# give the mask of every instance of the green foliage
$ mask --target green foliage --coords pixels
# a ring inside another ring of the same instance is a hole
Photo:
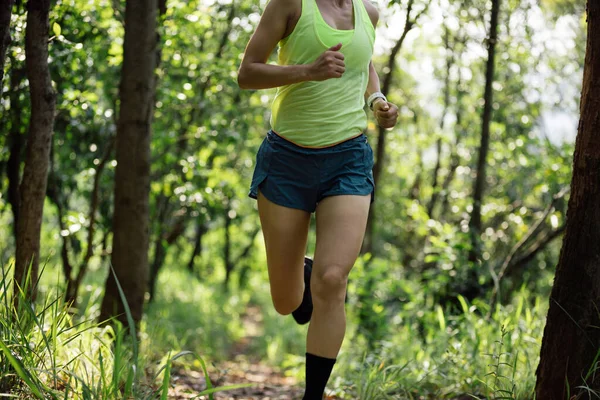
[[[137,352],[126,329],[97,325],[99,288],[109,270],[114,166],[113,142],[119,113],[118,93],[123,47],[123,3],[105,0],[58,0],[50,15],[49,45],[51,73],[58,96],[49,187],[42,234],[42,257],[52,265],[73,265],[76,274],[90,249],[92,257],[78,297],[80,309],[76,315],[63,304],[65,269],[45,272],[38,303],[15,311],[9,299],[5,271],[0,296],[0,384],[4,389],[19,384],[18,395],[115,399],[127,392],[143,397],[164,398],[177,369],[209,372],[210,363],[228,359],[236,343],[247,334],[243,321],[248,309],[259,309],[258,333],[247,348],[248,356],[262,359],[294,376],[302,378],[305,328],[285,321],[272,310],[262,249],[253,235],[259,224],[254,202],[246,197],[257,149],[266,129],[273,91],[249,92],[238,89],[235,70],[265,2],[239,1],[169,0],[167,13],[161,18],[156,100],[152,130],[151,231],[151,265],[158,278],[152,304],[147,305]],[[398,127],[387,133],[386,161],[375,201],[374,253],[360,258],[350,278],[349,333],[334,381],[335,392],[349,399],[449,398],[467,393],[476,397],[530,399],[551,277],[559,252],[559,240],[535,247],[565,225],[567,198],[554,199],[569,183],[585,41],[584,3],[566,0],[508,1],[502,4],[486,192],[482,209],[484,229],[479,238],[483,259],[468,262],[471,191],[479,143],[489,0],[432,2],[400,50],[390,97],[401,109]],[[2,259],[10,261],[14,253],[7,175],[10,157],[25,152],[12,146],[26,136],[31,108],[25,71],[25,9],[19,5],[11,20],[13,41],[7,55],[8,72],[0,90],[0,238]],[[391,40],[397,40],[408,0],[382,5],[375,66],[384,73]],[[510,268],[499,284],[498,304],[489,306],[495,278],[507,260]],[[226,267],[234,267],[227,291],[223,286]],[[376,148],[376,127],[371,121],[367,134]],[[419,12],[427,2],[416,1],[412,13]],[[216,390],[208,379],[205,394]],[[97,208],[93,209],[95,183]]]
[[[503,325],[501,328],[501,339],[496,342],[497,346],[493,354],[489,354],[493,361],[491,365],[492,371],[487,375],[493,377],[493,384],[489,385],[486,382],[486,386],[493,391],[493,395],[495,399],[515,399],[516,385],[514,381],[514,374],[516,371],[516,364],[517,358],[515,358],[515,366],[509,362],[511,354],[503,351],[504,341],[505,337],[508,333]],[[513,374],[512,376],[503,375],[506,369],[512,370]]]
[[[3,393],[24,396],[33,396],[40,399],[50,398],[113,399],[128,398],[145,399],[166,398],[171,384],[171,368],[175,361],[181,362],[184,357],[201,366],[206,379],[206,390],[199,392],[198,396],[209,395],[211,399],[214,392],[239,388],[249,385],[217,387],[212,384],[205,361],[195,352],[181,351],[172,356],[170,351],[163,365],[153,372],[148,363],[150,357],[156,357],[156,353],[142,354],[138,351],[135,327],[131,320],[129,329],[125,329],[116,321],[111,325],[102,325],[95,321],[98,315],[98,298],[91,301],[88,308],[82,311],[79,317],[73,316],[62,300],[61,287],[52,287],[51,291],[42,290],[45,295],[39,304],[29,304],[23,290],[14,295],[20,299],[16,309],[13,302],[11,290],[12,283],[8,269],[3,266],[0,281],[0,380],[0,389]]]
[[[343,394],[344,398],[377,399],[416,399],[420,398],[443,399],[467,395],[477,398],[503,398],[531,399],[535,381],[535,374],[547,306],[540,298],[533,297],[525,290],[520,291],[510,305],[497,307],[488,320],[484,317],[490,310],[486,303],[479,301],[470,304],[463,298],[458,299],[461,309],[460,313],[449,313],[430,302],[431,294],[413,282],[406,282],[416,290],[392,316],[392,326],[373,351],[364,352],[363,342],[368,340],[360,335],[349,338],[341,356],[341,368],[337,370],[334,380],[336,387],[335,393]]]

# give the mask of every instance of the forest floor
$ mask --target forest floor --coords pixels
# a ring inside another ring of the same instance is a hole
[[[281,372],[257,360],[248,359],[247,352],[254,338],[262,334],[261,317],[259,308],[251,305],[243,316],[245,336],[233,347],[230,359],[234,361],[221,362],[217,366],[220,375],[210,376],[214,386],[225,386],[243,384],[250,384],[250,387],[228,391],[220,393],[215,393],[214,398],[220,400],[284,400],[301,399],[303,391],[294,378],[284,376]],[[183,369],[173,369],[172,374],[173,385],[169,393],[169,399],[181,400],[186,399],[208,399],[208,396],[199,397],[195,394],[206,388],[203,372]],[[337,397],[326,397],[331,400],[340,399]]]

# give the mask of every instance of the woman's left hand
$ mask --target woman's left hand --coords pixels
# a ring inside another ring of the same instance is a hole
[[[379,125],[384,128],[393,128],[396,124],[398,117],[398,107],[394,104],[387,102],[383,100],[378,100],[373,105],[373,111]]]

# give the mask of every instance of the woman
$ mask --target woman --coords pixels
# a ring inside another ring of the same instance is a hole
[[[361,248],[374,187],[372,176],[373,153],[363,133],[368,125],[364,107],[366,99],[380,126],[391,129],[397,122],[398,108],[380,93],[379,79],[371,61],[378,13],[369,0],[270,0],[259,24],[248,44],[239,70],[238,81],[241,88],[252,89],[278,88],[272,107],[271,129],[259,150],[249,196],[258,199],[258,206],[265,242],[272,299],[276,310],[283,315],[292,314],[298,323],[310,322],[307,339],[305,400],[321,399],[345,334],[345,295],[348,276]],[[314,263],[305,256],[310,217],[316,212],[317,233]],[[278,65],[267,64],[268,58],[279,43]]]

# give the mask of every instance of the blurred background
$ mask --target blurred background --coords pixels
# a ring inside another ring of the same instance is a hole
[[[488,72],[492,1],[399,0],[376,3],[381,13],[374,62],[389,100],[400,107],[399,123],[392,131],[378,130],[371,116],[367,136],[376,153],[377,190],[363,251],[351,275],[348,299],[349,332],[329,387],[329,395],[347,399],[422,399],[499,398],[531,399],[551,285],[564,231],[585,50],[585,5],[579,0],[505,0],[499,8],[493,75]],[[39,357],[21,355],[33,379],[73,398],[113,398],[125,384],[118,372],[134,359],[139,381],[135,399],[167,386],[168,398],[193,398],[208,386],[202,369],[205,362],[213,385],[252,384],[216,398],[293,398],[303,377],[305,328],[274,312],[270,301],[263,243],[255,201],[247,197],[257,149],[267,130],[273,90],[242,91],[235,82],[245,45],[259,20],[266,1],[169,0],[158,19],[159,53],[151,142],[148,284],[138,354],[121,353],[104,338],[106,328],[96,325],[111,257],[115,150],[123,47],[125,2],[101,0],[56,0],[49,14],[49,67],[57,100],[41,238],[39,293],[34,313],[40,326],[28,335]],[[0,252],[4,281],[9,281],[15,255],[15,220],[31,107],[25,64],[26,7],[19,2],[13,6],[0,106]],[[34,395],[30,384],[17,384],[7,358],[2,358],[0,389],[26,398]],[[19,343],[16,325],[6,323],[2,327],[3,343]],[[62,365],[61,374],[43,374],[49,365]],[[48,326],[62,327],[62,335],[47,336]],[[74,308],[61,312],[63,301],[75,301]],[[311,229],[308,254],[314,251],[314,233]],[[170,361],[181,350],[195,353]],[[487,152],[484,165],[477,165],[482,151]],[[161,387],[167,370],[169,384]]]

